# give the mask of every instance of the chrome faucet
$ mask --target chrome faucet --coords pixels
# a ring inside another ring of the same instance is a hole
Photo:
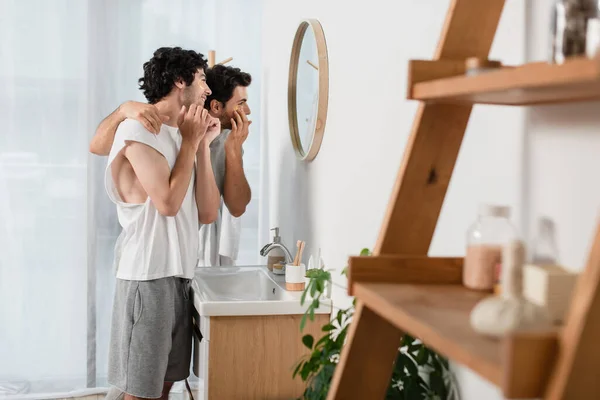
[[[275,236],[274,234],[273,242],[265,245],[260,251],[260,255],[264,257],[268,255],[269,252],[275,248],[280,248],[285,253],[286,263],[290,264],[293,262],[293,258],[290,252],[281,241],[279,234],[279,229],[280,228],[276,227],[271,229],[275,231]]]

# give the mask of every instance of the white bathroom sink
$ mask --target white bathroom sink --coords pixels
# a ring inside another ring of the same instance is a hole
[[[256,301],[289,300],[293,299],[293,297],[277,285],[275,281],[268,276],[268,272],[263,271],[259,268],[202,268],[195,274],[199,287],[201,288],[200,293],[204,294],[207,299],[214,301]]]
[[[307,308],[308,300],[303,307],[300,303],[301,292],[285,291],[285,276],[272,274],[265,266],[239,266],[237,267],[197,267],[193,284],[195,308],[201,316],[215,316],[293,314],[303,314]],[[331,313],[331,301],[323,301],[316,313]]]

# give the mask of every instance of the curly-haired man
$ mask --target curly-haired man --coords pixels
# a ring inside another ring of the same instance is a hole
[[[250,123],[247,117],[251,112],[248,103],[247,89],[252,80],[251,75],[237,68],[220,65],[216,65],[206,71],[208,85],[213,93],[207,97],[204,106],[212,116],[220,121],[222,130],[210,146],[211,152],[211,161],[217,185],[230,215],[237,218],[244,213],[251,198],[251,191],[244,172],[242,158],[243,153],[242,146],[248,136]],[[165,116],[152,104],[129,101],[124,103],[100,124],[90,145],[90,152],[99,155],[107,155],[114,138],[114,133],[121,122],[126,118],[136,119],[150,131],[158,133]],[[223,209],[222,204],[215,223],[201,225],[200,231],[199,266],[214,266],[231,265],[235,262],[226,251],[220,251],[222,244]],[[227,237],[236,244],[239,239],[239,229],[235,238]]]
[[[206,82],[207,63],[202,54],[176,47],[158,49],[150,60],[144,64],[144,75],[139,81],[140,87],[148,101],[163,118],[156,133],[135,119],[126,118],[117,124],[105,174],[105,184],[109,196],[116,206],[119,221],[123,229],[115,247],[116,282],[109,355],[109,383],[124,394],[125,399],[167,398],[173,382],[186,379],[189,374],[192,338],[192,309],[190,286],[197,260],[199,224],[211,223],[217,218],[220,198],[210,159],[210,144],[220,132],[219,120],[210,116],[203,106],[211,92]]]

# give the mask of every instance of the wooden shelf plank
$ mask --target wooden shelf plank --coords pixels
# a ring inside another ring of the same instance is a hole
[[[470,327],[469,318],[470,311],[478,302],[490,294],[469,291],[460,285],[379,284],[359,284],[355,285],[355,295],[369,307],[400,329],[420,339],[429,346],[450,358],[470,368],[498,386],[501,382],[500,345],[498,341],[479,335]]]
[[[480,74],[476,76],[461,75],[422,82],[409,81],[409,98],[429,102],[481,104],[516,105],[528,105],[593,100],[600,100],[600,60],[584,58],[572,58],[561,65],[550,64],[545,62],[531,63],[516,67],[505,67],[498,70]],[[410,65],[413,69],[426,68],[424,64],[414,63]],[[415,71],[414,75],[419,77],[419,72]],[[431,70],[431,65],[426,67]]]
[[[348,272],[348,295],[354,295],[353,288],[354,283],[385,283],[408,284],[462,284],[463,257],[457,257],[400,256],[394,255],[379,255],[374,256],[350,257]]]
[[[449,358],[464,365],[503,389],[509,389],[512,395],[520,396],[525,392],[519,392],[519,386],[513,385],[510,366],[503,365],[506,360],[515,359],[506,357],[502,341],[486,337],[477,333],[471,328],[469,320],[471,310],[478,302],[490,294],[471,291],[460,285],[434,285],[371,283],[356,283],[354,289],[356,297],[369,308],[401,330],[420,339],[428,346]],[[543,332],[539,334],[540,341],[548,341],[548,335],[552,335],[552,340],[556,340],[557,332]],[[537,388],[535,395],[541,394],[541,385],[521,386],[531,396],[531,387]],[[547,363],[540,369],[548,369],[553,366]],[[546,376],[547,372],[540,372],[538,376]],[[535,333],[533,339],[528,339],[535,341]]]

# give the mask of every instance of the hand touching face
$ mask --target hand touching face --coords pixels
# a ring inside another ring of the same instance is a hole
[[[182,107],[178,119],[178,126],[184,141],[190,141],[197,148],[199,144],[206,136],[208,130],[212,123],[213,118],[209,114],[207,110],[192,103],[187,111],[185,106]]]
[[[226,144],[233,145],[237,148],[241,148],[243,144],[247,138],[249,134],[249,127],[253,121],[249,121],[246,114],[242,110],[238,109],[234,113],[234,118],[231,118],[231,132],[228,137]]]

